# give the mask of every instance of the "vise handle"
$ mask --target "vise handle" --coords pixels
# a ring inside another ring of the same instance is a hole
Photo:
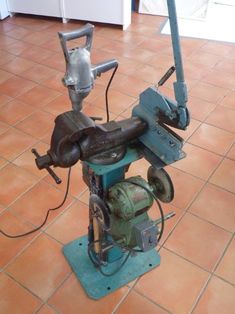
[[[62,181],[49,166],[44,166],[43,168],[45,168],[57,184],[60,184]],[[36,159],[36,163],[38,168],[41,169],[42,169],[40,166],[40,159],[44,158],[45,160],[45,156],[47,157],[47,155],[46,155],[44,156],[40,156],[36,149],[32,149],[31,152],[35,155]],[[43,162],[44,164],[46,163],[44,162]]]

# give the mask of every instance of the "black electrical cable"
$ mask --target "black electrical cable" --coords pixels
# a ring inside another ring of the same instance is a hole
[[[109,122],[110,118],[109,111],[108,94],[110,86],[115,75],[118,68],[118,64],[114,69],[109,81],[107,87],[106,86],[105,97],[106,113],[107,118],[106,121],[107,122]]]
[[[0,228],[0,233],[9,238],[18,238],[26,236],[31,234],[37,231],[43,227],[46,223],[50,212],[53,211],[57,210],[63,206],[67,199],[70,185],[71,169],[70,167],[68,173],[67,184],[65,194],[62,202],[57,207],[49,209],[48,210],[45,218],[41,225],[40,225],[34,229],[31,230],[25,233],[16,235],[12,235],[8,234],[2,230]]]

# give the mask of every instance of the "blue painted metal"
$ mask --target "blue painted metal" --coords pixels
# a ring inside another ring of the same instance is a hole
[[[136,149],[128,148],[126,154],[123,159],[116,163],[108,165],[99,165],[88,162],[87,163],[92,170],[97,174],[95,175],[103,175],[108,173],[112,171],[123,167],[141,158],[142,158],[142,156]]]
[[[152,250],[144,253],[137,253],[137,255],[128,259],[128,260],[118,273],[110,277],[105,276],[100,273],[98,269],[94,267],[87,254],[87,237],[85,236],[79,238],[64,246],[63,251],[66,258],[87,294],[91,299],[99,299],[116,290],[145,273],[160,265],[160,257],[156,250]],[[126,256],[126,252],[121,260],[120,258],[117,262],[108,264],[107,267],[103,267],[103,270],[108,273],[114,271]]]
[[[183,140],[178,136],[174,133],[157,123],[159,111],[169,112],[169,118],[172,113],[169,103],[165,97],[158,91],[154,87],[150,87],[143,92],[140,96],[140,104],[134,107],[132,115],[139,117],[148,123],[148,129],[139,139],[144,145],[146,147],[164,163],[164,165],[168,165],[177,161],[185,157],[185,154],[182,150],[183,144]]]
[[[175,62],[176,74],[177,82],[174,83],[175,97],[179,106],[184,107],[186,107],[186,104],[188,99],[187,92],[187,88],[184,80],[184,76],[183,65],[181,49],[179,37],[179,33],[178,26],[176,8],[175,1],[169,0],[167,0],[168,9],[169,15],[169,19],[171,31],[171,37],[173,49],[174,58]]]

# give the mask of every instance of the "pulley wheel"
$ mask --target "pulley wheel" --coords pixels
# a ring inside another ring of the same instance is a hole
[[[161,201],[165,203],[168,203],[172,201],[174,197],[174,189],[173,184],[170,177],[167,172],[163,169],[157,169],[152,166],[150,166],[147,173],[148,181],[150,185],[153,189],[153,192],[157,198]]]

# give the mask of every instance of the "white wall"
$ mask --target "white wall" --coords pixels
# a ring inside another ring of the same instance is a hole
[[[202,19],[206,17],[207,8],[208,6],[209,0],[175,0],[176,2],[177,12],[179,17],[193,18],[197,18]],[[139,11],[141,13],[160,15],[168,15],[167,6],[167,0],[140,0]]]

